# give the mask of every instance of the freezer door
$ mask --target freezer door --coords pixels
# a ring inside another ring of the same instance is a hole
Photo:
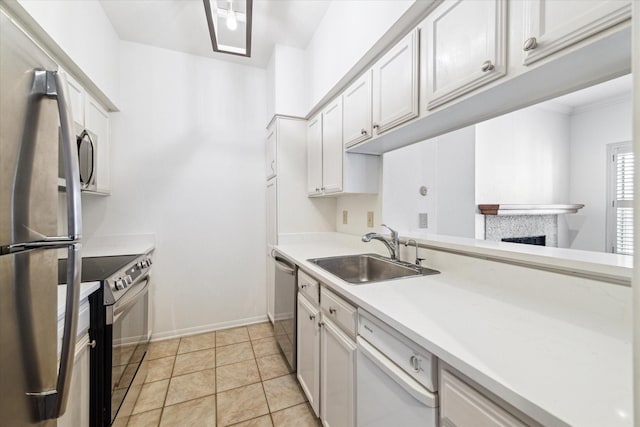
[[[20,242],[38,241],[47,236],[56,236],[58,232],[58,193],[57,188],[58,166],[58,130],[59,122],[55,99],[43,98],[36,100],[30,94],[34,81],[34,70],[56,70],[58,66],[4,15],[0,12],[0,246]],[[12,215],[12,193],[16,196],[15,207],[21,211],[19,219]],[[21,167],[19,175],[15,176],[19,163]],[[12,231],[14,219],[17,223],[16,229]]]
[[[11,255],[0,256],[0,364],[2,371],[0,378],[0,425],[15,426],[42,425],[56,426],[55,419],[43,424],[35,423],[38,418],[37,409],[32,406],[34,402],[26,396],[29,392],[55,389],[57,377],[57,257],[54,249],[22,252]]]

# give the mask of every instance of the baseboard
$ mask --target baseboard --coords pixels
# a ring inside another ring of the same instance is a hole
[[[270,321],[266,314],[249,318],[217,323],[195,327],[188,328],[158,333],[153,333],[151,337],[151,342],[156,341],[193,335],[225,329]]]

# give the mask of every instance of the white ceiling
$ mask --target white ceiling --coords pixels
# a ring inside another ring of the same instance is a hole
[[[323,17],[331,0],[253,0],[252,57],[248,58],[213,52],[206,19],[203,0],[101,0],[102,5],[120,39],[188,53],[259,67],[266,67],[276,43],[299,48],[305,48]]]

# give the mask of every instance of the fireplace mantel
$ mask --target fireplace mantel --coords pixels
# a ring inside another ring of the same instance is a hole
[[[523,204],[478,204],[481,214],[486,215],[552,215],[577,213],[578,210],[585,206],[582,204],[546,204],[548,205],[536,204],[529,205]]]

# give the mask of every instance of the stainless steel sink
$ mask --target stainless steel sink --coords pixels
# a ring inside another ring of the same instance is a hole
[[[311,259],[308,260],[334,275],[347,282],[355,284],[361,284],[410,277],[430,275],[439,273],[438,271],[415,265],[394,261],[376,254],[362,254],[360,255],[351,255]]]

